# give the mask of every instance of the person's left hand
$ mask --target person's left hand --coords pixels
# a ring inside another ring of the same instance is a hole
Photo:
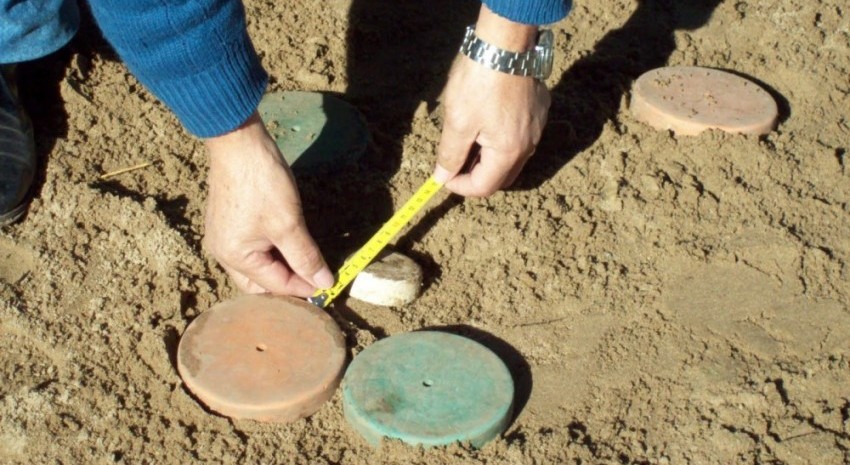
[[[437,166],[434,174],[438,181],[447,181],[446,188],[460,195],[481,197],[489,195],[512,184],[534,151],[540,139],[550,103],[550,96],[544,84],[531,77],[516,76],[492,70],[464,56],[459,56],[452,69],[443,96],[445,109],[442,136],[439,144]],[[514,36],[524,35],[520,41],[536,35],[536,29],[510,22],[494,15],[484,6],[475,32],[488,42],[497,43],[499,38],[511,35],[511,28],[518,28]],[[470,157],[474,157],[465,173],[459,174]],[[475,144],[480,145],[480,151],[472,152]]]

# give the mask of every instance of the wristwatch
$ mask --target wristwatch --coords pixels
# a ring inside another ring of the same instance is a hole
[[[539,31],[536,46],[531,50],[520,52],[515,52],[502,49],[484,41],[475,35],[475,26],[468,26],[460,49],[460,53],[493,70],[519,76],[530,76],[541,80],[546,79],[552,72],[554,35],[551,30],[543,29]]]

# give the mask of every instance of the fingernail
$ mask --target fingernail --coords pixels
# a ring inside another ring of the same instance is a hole
[[[312,280],[315,285],[319,288],[328,288],[332,287],[335,283],[334,279],[332,274],[328,268],[324,268],[313,276]]]
[[[441,184],[444,184],[450,180],[453,176],[453,174],[438,164],[437,163],[435,170],[433,174],[434,179]]]

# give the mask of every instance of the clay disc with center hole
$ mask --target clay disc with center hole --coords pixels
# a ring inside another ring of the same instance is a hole
[[[323,403],[331,398],[340,381],[346,357],[344,340],[339,328],[329,315],[311,304],[295,298],[260,295],[246,295],[217,305],[197,317],[187,328],[180,341],[177,359],[179,372],[187,387],[209,408],[228,417],[278,422],[289,422],[314,413]]]
[[[708,129],[718,129],[729,133],[767,134],[775,127],[778,117],[778,110],[775,100],[757,84],[734,74],[709,68],[676,66],[656,69],[644,74],[637,79],[632,87],[631,112],[639,120],[657,129],[670,130],[679,135],[696,135]]]
[[[498,356],[478,342],[450,333],[423,331],[397,335],[378,341],[355,357],[346,372],[342,387],[345,416],[351,426],[370,443],[377,446],[383,438],[397,439],[413,445],[435,446],[467,441],[478,448],[503,432],[509,422],[514,399],[514,384],[508,369]]]

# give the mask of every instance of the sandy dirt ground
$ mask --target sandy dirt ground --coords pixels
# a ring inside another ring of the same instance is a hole
[[[231,420],[206,411],[184,388],[174,366],[176,343],[189,322],[216,303],[238,294],[221,270],[201,249],[207,161],[204,150],[120,63],[89,20],[68,49],[24,69],[24,87],[45,161],[36,198],[25,221],[0,233],[0,463],[292,463],[371,464],[391,463],[850,464],[850,51],[850,7],[842,0],[576,0],[573,14],[555,26],[557,45],[550,122],[540,148],[514,189],[483,200],[442,196],[395,244],[424,266],[427,284],[421,299],[402,309],[378,308],[343,298],[331,312],[345,331],[352,356],[379,338],[426,327],[463,333],[492,347],[510,366],[518,387],[518,415],[503,437],[476,451],[462,445],[424,450],[389,442],[374,450],[345,425],[339,394],[314,416],[286,426]],[[368,156],[335,178],[300,178],[309,225],[333,266],[358,247],[431,172],[441,120],[438,96],[466,23],[472,23],[479,4],[473,1],[251,0],[246,5],[252,36],[272,79],[270,90],[306,89],[336,92],[364,112],[372,135]],[[782,118],[776,131],[762,138],[712,133],[690,138],[654,131],[628,114],[629,83],[644,71],[667,64],[699,65],[732,70],[759,81],[778,99]],[[152,167],[104,180],[99,174],[148,161]]]

